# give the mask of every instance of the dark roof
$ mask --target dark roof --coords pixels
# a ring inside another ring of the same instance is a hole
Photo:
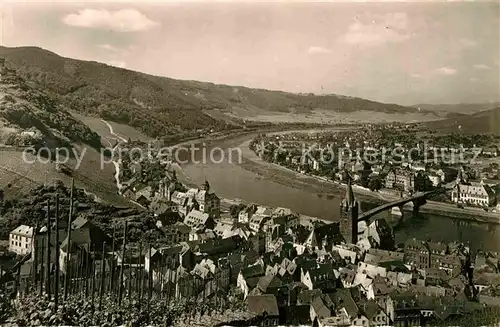
[[[177,245],[175,246],[163,248],[159,248],[158,250],[161,254],[162,255],[166,255],[166,256],[178,254],[182,252],[184,248],[185,247],[181,245]]]
[[[71,251],[68,251],[68,245],[69,241],[67,236],[61,244],[61,249],[62,251],[67,252],[74,253],[78,251],[78,249],[82,247],[88,249],[88,247],[92,242],[89,229],[83,228],[85,229],[80,229],[74,230],[71,234]]]
[[[311,305],[316,313],[317,315],[318,313],[319,318],[323,318],[328,316],[321,316],[322,314],[321,310],[322,311],[327,311],[323,313],[330,315],[330,310],[326,304],[324,302],[322,297],[321,296],[317,296],[312,300]]]
[[[71,224],[72,229],[79,229],[83,227],[87,227],[85,225],[88,223],[90,223],[88,219],[87,220],[84,216],[80,216],[73,220]]]
[[[496,273],[480,273],[478,274],[474,274],[473,280],[474,284],[485,285],[487,285],[495,287],[499,285],[500,285],[500,274]]]
[[[264,292],[266,292],[268,288],[276,288],[281,286],[282,284],[281,280],[276,276],[275,276],[265,275],[267,276],[262,276],[259,280],[257,285],[260,290]]]
[[[302,255],[300,256],[295,258],[293,262],[295,262],[298,267],[303,269],[305,271],[316,267],[317,266],[317,262],[315,258],[307,256],[308,255]]]
[[[373,300],[369,300],[367,301],[362,301],[362,302],[358,304],[358,306],[364,314],[369,320],[372,320],[381,310],[377,303]]]
[[[237,265],[242,263],[243,261],[242,254],[238,253],[234,254],[230,254],[227,258],[228,261],[231,266],[233,267]]]
[[[328,224],[315,228],[313,232],[314,233],[319,246],[321,246],[323,241],[326,240],[327,245],[337,244],[341,243],[343,239],[340,232],[340,226],[338,222]]]
[[[258,253],[252,249],[251,249],[244,254],[244,259],[247,264],[251,264],[256,263],[254,262],[260,258],[260,257],[259,253]]]
[[[350,269],[342,269],[340,272],[340,276],[341,280],[351,284],[353,283],[356,275],[356,272]]]
[[[378,282],[372,282],[374,294],[375,296],[380,295],[385,295],[390,294],[395,291],[394,290],[392,287],[388,286],[389,285],[385,282],[376,281]]]
[[[279,312],[276,298],[274,295],[266,294],[264,295],[250,296],[247,298],[247,302],[249,311],[259,314],[266,314],[270,316],[279,316]]]
[[[359,310],[353,297],[350,289],[346,288],[347,289],[337,289],[335,293],[332,293],[328,294],[328,295],[338,308],[345,308],[347,312],[350,317],[353,317],[357,315]]]
[[[273,265],[282,263],[281,262],[281,258],[277,255],[272,252],[267,252],[263,254],[262,257],[264,264],[273,266]]]
[[[299,294],[296,301],[302,305],[309,305],[314,299],[322,294],[322,291],[319,289],[314,289],[312,290],[304,290],[301,292]]]
[[[265,271],[263,266],[259,264],[244,268],[241,272],[243,276],[246,280],[246,278],[261,276],[264,275]]]
[[[178,232],[186,234],[188,234],[191,232],[191,228],[183,223],[181,222],[177,222],[177,223],[170,225],[165,226],[164,229],[166,233],[174,233]],[[164,219],[160,217],[158,220],[162,221],[162,224],[169,218],[165,219]],[[171,214],[179,216],[178,213],[173,213]]]
[[[198,248],[199,252],[209,254],[228,253],[233,251],[237,249],[238,245],[238,238],[232,237],[231,238],[219,239],[211,239],[207,240],[207,242],[199,244]]]
[[[71,236],[71,242],[77,246],[84,246],[88,249],[93,246],[97,250],[102,250],[103,241],[108,243],[106,244],[111,244],[110,239],[101,229],[94,225],[90,222],[87,222],[83,228],[76,229],[72,231]],[[68,240],[66,236],[61,245],[61,249],[66,252]],[[75,249],[74,247],[72,251]]]
[[[245,281],[249,289],[257,288],[256,287],[260,279],[260,277],[249,277],[251,278],[246,278]]]
[[[150,205],[150,207],[154,213],[154,214],[159,215],[165,214],[166,213],[170,211],[171,205],[168,201],[157,201],[159,202],[155,202],[154,205]]]

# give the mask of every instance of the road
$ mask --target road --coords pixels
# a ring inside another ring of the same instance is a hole
[[[121,141],[126,143],[127,141],[128,140],[119,135],[115,133],[114,132],[112,125],[108,122],[103,119],[101,119],[102,122],[106,124],[109,129],[110,133],[111,134],[121,140]]]
[[[117,160],[113,160],[112,162],[115,167],[115,173],[114,175],[116,183],[118,190],[121,190],[123,186],[121,182],[119,177],[120,173],[120,162]],[[120,136],[115,133],[111,124],[106,121],[102,119],[101,120],[102,122],[106,124],[109,129],[110,134],[117,137],[119,139],[125,143],[129,142],[128,141],[128,140]],[[113,147],[113,152],[117,149],[118,149],[120,144],[119,142]]]

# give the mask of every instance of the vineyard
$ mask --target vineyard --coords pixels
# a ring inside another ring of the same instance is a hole
[[[101,160],[100,153],[93,149],[87,147],[83,156],[80,166],[76,170],[77,161],[73,157],[69,160],[67,166],[71,168],[71,174],[65,174],[58,171],[54,162],[46,163],[44,158],[42,158],[43,162],[39,160],[32,154],[26,154],[26,158],[29,162],[23,160],[23,152],[14,150],[2,150],[0,156],[0,189],[4,190],[7,199],[12,198],[25,192],[37,185],[48,183],[58,180],[62,181],[65,185],[69,185],[71,178],[74,178],[77,186],[83,188],[108,202],[119,205],[128,204],[122,197],[118,195],[114,179],[113,180],[114,167],[111,163],[103,165],[101,170]],[[81,154],[83,148],[75,146],[75,149]]]
[[[56,171],[53,165],[45,164],[38,162],[32,164],[24,161],[23,158],[22,152],[16,151],[8,151],[2,150],[0,157],[0,189],[4,190],[6,198],[12,198],[17,196],[22,193],[27,191],[38,184],[42,184],[55,178],[59,175]],[[34,156],[27,156],[28,160],[33,160]]]
[[[104,234],[87,245],[81,245],[82,231],[70,226],[62,243],[59,235],[67,230],[59,227],[64,218],[60,214],[65,208],[70,210],[68,221],[72,221],[73,195],[72,190],[69,203],[59,203],[59,193],[55,197],[55,206],[47,199],[47,218],[52,223],[46,224],[46,232],[39,232],[39,222],[35,224],[33,252],[25,257],[10,270],[16,280],[16,287],[9,293],[15,304],[5,300],[5,293],[1,294],[3,301],[0,322],[16,326],[60,325],[96,326],[117,326],[123,324],[134,326],[183,326],[187,323],[193,326],[213,326],[237,320],[255,319],[254,315],[247,312],[245,303],[239,299],[238,293],[229,283],[230,268],[218,268],[210,279],[204,279],[194,274],[186,273],[162,254],[159,260],[155,254],[159,251],[152,248],[154,239],[146,237],[134,243],[126,221],[123,226],[123,234],[113,227],[112,236]],[[27,271],[21,272],[26,265],[32,268]]]

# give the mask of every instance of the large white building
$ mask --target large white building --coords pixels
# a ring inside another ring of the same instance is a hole
[[[12,231],[9,235],[9,251],[20,255],[24,255],[32,252],[32,248],[33,242],[33,227],[22,225]]]
[[[473,183],[472,185],[458,184],[454,189],[451,194],[451,200],[456,203],[463,203],[475,205],[486,206],[490,206],[495,204],[496,198],[495,193],[490,186],[483,183]]]

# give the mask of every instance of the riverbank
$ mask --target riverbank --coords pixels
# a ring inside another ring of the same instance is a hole
[[[420,207],[420,213],[435,214],[447,217],[473,221],[481,223],[487,223],[500,224],[500,213],[487,212],[471,208],[459,208],[452,204],[433,201],[427,201],[426,204]],[[249,147],[252,140],[246,140],[238,146],[242,152],[243,157],[253,163],[271,169],[276,169],[293,175],[299,181],[304,181],[306,184],[308,180],[317,182],[328,185],[333,188],[337,191],[329,194],[321,194],[327,196],[332,195],[336,196],[344,193],[346,188],[345,184],[329,180],[323,177],[301,174],[301,173],[274,163],[267,162],[256,155]],[[397,200],[399,196],[391,194],[387,192],[374,192],[359,186],[353,185],[353,190],[358,200],[365,201],[376,202],[381,204]]]

